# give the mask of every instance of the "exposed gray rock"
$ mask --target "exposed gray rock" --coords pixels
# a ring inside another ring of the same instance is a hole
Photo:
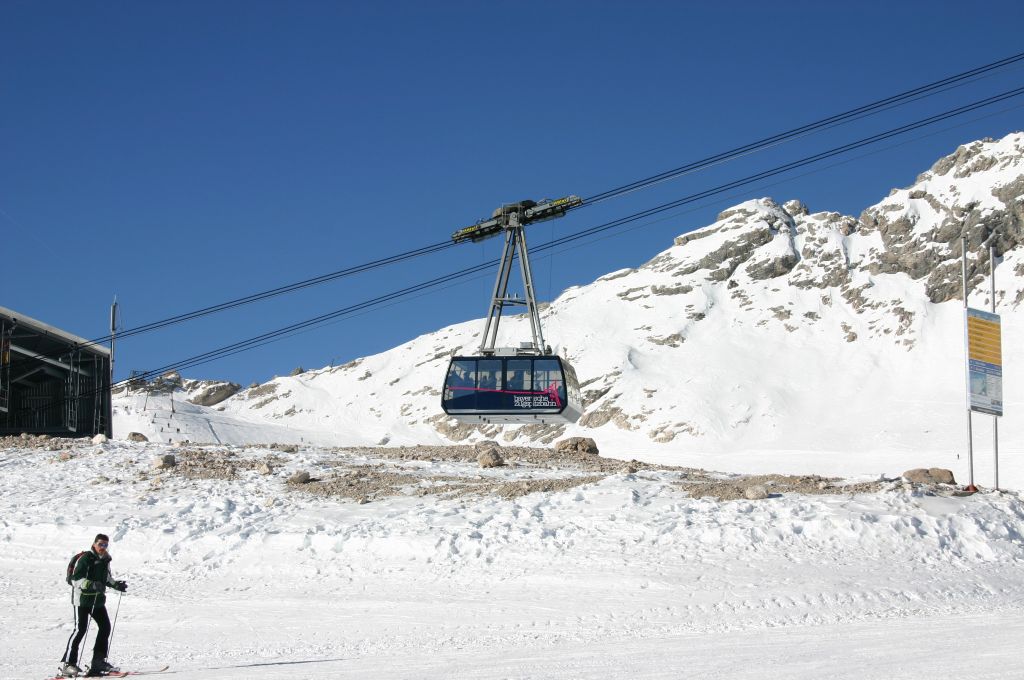
[[[198,405],[210,407],[220,403],[237,393],[241,390],[241,385],[231,382],[207,381],[189,381],[184,387],[190,391],[197,390],[187,401]]]
[[[767,499],[769,496],[766,486],[755,484],[746,487],[744,491],[744,497],[749,500],[760,500]]]
[[[494,449],[500,450],[501,446],[497,441],[490,439],[486,440],[477,441],[473,446],[474,453],[478,454],[487,451]]]
[[[172,454],[163,454],[165,455],[158,456],[153,459],[151,466],[154,469],[168,469],[174,467],[176,464],[176,457]]]
[[[505,462],[500,453],[500,447],[496,446],[482,451],[477,455],[477,462],[481,468],[491,468],[504,466]]]
[[[289,376],[293,377],[296,376],[303,374],[306,370],[301,366],[294,368],[290,373]]]
[[[310,473],[306,471],[298,471],[289,477],[287,481],[289,484],[300,485],[309,483],[311,479]]]
[[[257,468],[257,472],[261,475],[267,476],[273,474],[273,468],[268,462],[262,462]]]
[[[144,435],[140,433],[136,432],[132,432],[127,435],[127,441],[138,442],[149,442],[148,438]]]
[[[795,217],[808,215],[809,211],[806,205],[801,201],[794,199],[784,203],[782,207],[788,214]]]
[[[663,296],[670,295],[676,295],[689,293],[693,290],[693,286],[680,284],[672,286],[667,286],[655,285],[651,287],[651,292],[655,295]]]
[[[91,440],[93,444],[100,445],[106,443],[108,440],[107,436],[101,433],[94,436]]]
[[[784,255],[754,263],[748,266],[745,271],[752,279],[761,280],[782,276],[790,272],[796,265],[799,261],[799,257],[794,253],[786,253]]]
[[[570,438],[560,441],[555,444],[556,451],[563,452],[570,452],[596,455],[600,452],[597,445],[593,438],[577,437],[570,437]]]
[[[903,473],[902,477],[911,482],[925,484],[955,484],[955,480],[951,470],[939,468],[918,468],[909,470]]]

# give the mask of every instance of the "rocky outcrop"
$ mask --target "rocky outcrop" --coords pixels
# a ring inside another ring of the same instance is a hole
[[[189,394],[188,401],[195,404],[208,407],[216,405],[236,394],[241,390],[241,386],[237,383],[221,381],[185,380],[183,387]]]

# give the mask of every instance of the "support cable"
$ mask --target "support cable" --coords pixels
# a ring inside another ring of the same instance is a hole
[[[728,161],[817,131],[864,117],[959,86],[987,73],[1024,60],[1024,53],[1019,53],[919,87],[780,133],[762,139],[664,172],[586,197],[581,205],[570,209],[577,209],[616,197],[686,174]]]
[[[1024,94],[1024,86],[1012,90],[853,142],[730,182],[618,219],[564,236],[532,248],[533,252],[542,252],[690,203],[830,158],[976,110]],[[359,303],[185,359],[147,372],[141,376],[148,379],[172,370],[180,370],[252,349],[286,334],[308,328],[342,316],[369,309],[418,292],[473,275],[492,268],[498,264],[499,260],[492,260],[417,284]]]
[[[966,84],[987,75],[998,69],[1024,61],[1024,51],[906,91],[742,146],[593,195],[571,210],[593,205],[682,175],[696,172],[808,134],[839,125]],[[126,338],[185,322],[360,273],[421,256],[446,250],[454,245],[451,241],[444,241],[351,267],[339,270],[166,318],[121,331],[119,337]],[[88,341],[83,347],[105,344],[112,338],[108,335]]]

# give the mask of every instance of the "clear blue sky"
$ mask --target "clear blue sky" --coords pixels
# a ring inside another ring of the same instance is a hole
[[[117,294],[127,327],[443,240],[506,201],[574,193],[588,195],[1022,51],[1023,4],[1019,2],[502,2],[48,2],[3,0],[0,11],[0,304],[86,337],[105,335],[109,303]],[[777,185],[754,187],[674,217],[533,262],[542,299],[616,269],[640,264],[671,244],[673,236],[709,223],[722,208],[750,197],[800,198],[812,209],[859,213],[963,142],[1024,128],[1024,109],[1018,108],[955,127],[943,124],[931,136]],[[493,240],[132,339],[118,347],[118,377],[152,368],[498,256]],[[447,324],[484,316],[492,282],[488,276],[185,372],[248,382],[375,353]],[[1024,83],[1024,70],[1017,68],[930,100],[532,227],[528,239],[536,244]]]

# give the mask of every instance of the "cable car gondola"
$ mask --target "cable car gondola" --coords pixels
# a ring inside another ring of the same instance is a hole
[[[536,302],[523,227],[527,224],[563,216],[570,209],[583,203],[579,196],[568,196],[557,200],[527,201],[502,206],[493,213],[492,218],[455,232],[452,237],[454,242],[476,242],[505,233],[505,244],[479,354],[453,357],[448,368],[442,393],[442,408],[447,415],[466,423],[539,424],[575,423],[583,412],[577,376],[568,360],[553,354],[545,344]],[[497,330],[505,304],[526,306],[534,340],[522,343],[518,348],[495,348]],[[508,296],[508,287],[513,261],[518,254],[525,294],[523,298]]]
[[[479,423],[522,423],[551,424],[576,422],[582,413],[579,385],[574,369],[569,362],[555,355],[519,355],[501,356],[494,354],[477,356],[455,356],[450,362],[442,396],[442,405],[444,412],[462,422]]]

